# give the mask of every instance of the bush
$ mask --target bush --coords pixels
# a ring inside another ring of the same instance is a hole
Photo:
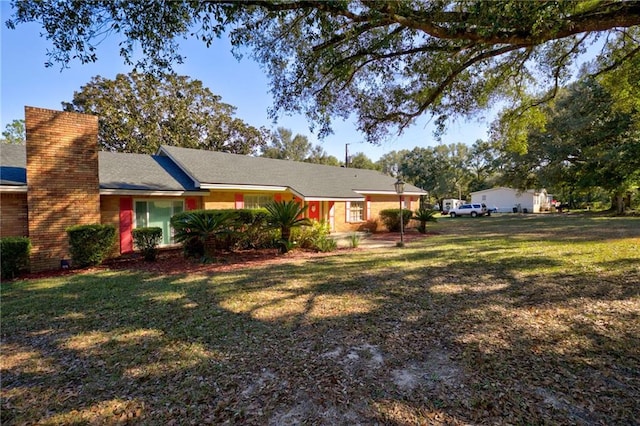
[[[115,241],[116,231],[114,226],[105,224],[92,224],[90,225],[77,225],[66,229],[69,238],[70,252],[74,266],[83,267],[101,264],[112,249]]]
[[[400,209],[386,209],[381,211],[380,212],[380,217],[387,230],[391,232],[400,232]],[[405,230],[413,214],[411,210],[406,209],[402,209],[403,215],[403,221]]]
[[[411,218],[420,222],[418,229],[419,233],[426,233],[426,222],[437,222],[437,218],[435,216],[435,211],[431,209],[422,208],[415,212],[415,215]]]
[[[158,253],[158,246],[162,239],[162,228],[158,227],[143,227],[133,229],[132,233],[135,245],[143,253],[145,261],[155,261]]]
[[[330,234],[329,224],[324,221],[319,222],[314,220],[310,225],[297,228],[292,230],[292,241],[296,242],[297,246],[304,249],[316,249],[316,244],[317,240]]]
[[[328,236],[322,236],[315,241],[314,248],[315,249],[321,252],[329,252],[337,250],[337,242],[332,238]]]
[[[1,277],[4,279],[12,279],[22,270],[27,268],[29,261],[29,256],[31,248],[31,244],[29,238],[25,237],[4,237],[0,239],[1,267]]]
[[[267,211],[263,209],[224,209],[212,210],[191,210],[174,215],[171,220],[171,224],[176,232],[176,241],[181,242],[186,257],[202,258],[205,253],[205,241],[197,235],[197,229],[207,221],[221,222],[215,232],[210,232],[207,237],[209,249],[228,250],[253,248],[253,249],[273,247],[276,236],[273,232],[266,230]]]

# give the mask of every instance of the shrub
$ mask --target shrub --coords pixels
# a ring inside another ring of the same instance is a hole
[[[267,222],[270,227],[280,230],[281,239],[280,250],[283,254],[290,250],[291,235],[291,231],[296,228],[303,226],[307,226],[311,225],[311,220],[303,216],[308,207],[307,205],[303,206],[292,200],[290,201],[271,202],[264,207],[268,211]]]
[[[171,224],[176,231],[184,228],[186,223],[195,216],[226,217],[225,224],[225,229],[210,235],[210,248],[225,250],[274,247],[275,234],[266,230],[267,211],[263,209],[211,209],[209,210],[194,210],[178,213],[172,217]],[[198,258],[204,256],[204,242],[196,237],[182,241],[185,252],[185,256]]]
[[[329,236],[323,236],[318,238],[315,242],[314,247],[317,250],[321,252],[329,252],[337,250],[337,243],[334,239]]]
[[[328,223],[324,221],[313,221],[310,225],[301,227],[296,229],[293,229],[291,239],[296,242],[299,247],[306,249],[316,249],[316,241],[320,238],[330,235],[330,228]]]
[[[172,216],[171,223],[175,231],[174,238],[176,242],[182,243],[187,257],[199,257],[205,260],[211,257],[219,241],[225,236],[232,232],[234,218],[232,212],[227,210],[196,210],[182,213]]]
[[[29,238],[25,237],[4,237],[0,239],[1,267],[1,277],[4,279],[13,279],[19,272],[27,267],[29,262],[29,256],[31,248],[31,244]]]
[[[360,235],[356,233],[352,233],[349,237],[350,244],[352,248],[358,248],[361,239]]]
[[[162,239],[162,228],[158,227],[143,227],[133,229],[132,233],[135,245],[143,253],[145,261],[155,261],[158,253],[158,246]]]
[[[358,231],[373,233],[377,232],[378,227],[379,225],[378,221],[375,219],[369,219],[358,227]]]
[[[102,224],[93,224],[89,225],[79,225],[70,227],[66,230],[69,238],[70,252],[74,266],[83,267],[97,265],[103,261],[112,249],[115,241],[116,231],[114,225]]]
[[[435,216],[435,211],[431,209],[422,208],[415,212],[415,215],[411,218],[420,222],[418,229],[419,233],[426,233],[426,222],[437,222],[437,218]]]
[[[386,209],[381,211],[380,212],[380,217],[387,230],[391,232],[400,232],[400,209]],[[402,209],[404,227],[406,228],[413,214],[411,210],[406,209]]]

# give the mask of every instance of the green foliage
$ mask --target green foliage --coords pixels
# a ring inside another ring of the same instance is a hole
[[[100,124],[99,141],[103,150],[154,154],[162,144],[243,154],[254,154],[266,143],[267,133],[265,129],[257,129],[234,117],[235,107],[224,103],[198,80],[170,73],[146,74],[133,72],[127,75],[119,74],[112,80],[97,76],[75,93],[72,102],[63,104],[64,110],[98,115]]]
[[[375,163],[368,157],[363,152],[359,152],[349,157],[349,167],[352,168],[361,169],[380,170],[380,166]]]
[[[6,125],[5,131],[2,132],[2,138],[0,142],[4,143],[13,144],[24,144],[26,139],[25,121],[22,119],[18,120],[14,120]]]
[[[84,267],[98,265],[106,258],[113,248],[116,238],[116,230],[113,225],[105,224],[92,224],[88,225],[78,225],[67,228],[66,232],[68,234],[71,258],[74,266],[79,267]]]
[[[155,261],[158,253],[158,246],[162,240],[162,228],[158,227],[144,227],[142,228],[135,228],[132,232],[135,246],[142,251],[145,261]]]
[[[411,219],[418,220],[420,223],[418,230],[421,233],[426,233],[426,226],[427,222],[437,222],[437,219],[435,215],[437,212],[431,209],[422,208],[417,210]]]
[[[262,156],[267,158],[282,159],[312,163],[339,166],[340,162],[335,157],[328,155],[320,145],[313,145],[309,142],[307,137],[299,134],[293,136],[291,130],[280,127],[272,134],[270,144],[262,149]]]
[[[521,111],[550,98],[548,88],[568,80],[585,60],[584,52],[596,41],[605,45],[592,68],[594,72],[611,70],[637,53],[640,13],[635,2],[583,1],[444,1],[296,2],[266,1],[248,4],[233,1],[205,2],[106,2],[63,0],[53,3],[34,0],[14,1],[14,13],[6,23],[10,29],[23,22],[39,22],[53,46],[48,52],[51,62],[68,63],[74,59],[83,63],[97,61],[95,45],[107,35],[121,36],[120,52],[126,63],[141,69],[165,70],[184,61],[177,41],[187,37],[197,38],[207,45],[226,32],[239,56],[248,49],[269,75],[275,104],[272,116],[282,111],[303,113],[323,137],[331,132],[333,118],[354,116],[368,142],[377,143],[394,133],[401,132],[426,113],[433,116],[439,129],[443,129],[449,118],[476,114],[500,101],[511,103]],[[522,133],[514,128],[517,146]],[[540,97],[528,96],[532,90],[544,94]]]
[[[274,247],[279,236],[271,229],[267,228],[268,211],[264,209],[220,209],[218,210],[195,210],[178,213],[172,217],[171,224],[175,231],[175,238],[177,242],[182,243],[186,258],[190,257],[206,259],[211,256],[214,250],[255,249]]]
[[[387,229],[391,232],[400,232],[400,209],[386,209],[380,211],[380,217],[383,223]],[[411,210],[406,209],[402,209],[404,227],[406,228],[413,214]]]
[[[332,238],[328,236],[322,236],[315,241],[315,249],[321,252],[331,252],[337,250],[337,242]]]
[[[31,247],[30,239],[26,237],[0,237],[1,269],[1,277],[4,279],[12,279],[22,270],[27,268],[29,263],[29,258]]]
[[[352,248],[358,248],[361,239],[360,235],[356,233],[353,233],[349,235],[349,239],[350,245]]]
[[[311,221],[303,216],[309,206],[302,206],[293,200],[290,201],[275,201],[266,205],[265,208],[268,212],[267,222],[269,226],[280,230],[281,234],[281,240],[286,243],[291,241],[291,230],[303,226],[307,226],[311,225]],[[282,243],[280,249],[283,254],[290,250],[287,244]]]
[[[225,210],[198,210],[196,211],[189,211],[174,215],[171,219],[171,224],[175,231],[174,236],[175,242],[182,243],[185,251],[185,255],[189,257],[199,257],[204,260],[212,258],[218,242],[222,237],[230,235],[233,231],[233,227],[234,217],[232,212]]]

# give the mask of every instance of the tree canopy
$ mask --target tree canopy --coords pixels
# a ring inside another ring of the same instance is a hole
[[[327,154],[321,146],[311,144],[306,136],[298,134],[294,136],[290,129],[280,127],[272,133],[269,144],[262,149],[262,156],[270,158],[281,159],[320,164],[339,166],[339,160],[333,156]]]
[[[112,80],[97,76],[75,93],[72,102],[62,102],[64,110],[98,115],[100,127],[99,142],[103,150],[140,153],[155,153],[161,144],[242,154],[253,154],[266,143],[268,131],[250,126],[234,115],[235,107],[224,103],[198,80],[167,73],[159,75],[133,72],[127,75],[119,74]]]
[[[597,49],[592,73],[604,73],[622,66],[640,54],[640,2],[605,0],[570,0],[548,1],[493,0],[310,1],[282,0],[213,1],[207,2],[179,1],[134,2],[126,0],[54,0],[45,2],[34,0],[12,1],[16,13],[6,22],[9,28],[24,22],[40,22],[53,45],[49,63],[89,62],[97,60],[96,47],[103,38],[117,33],[121,41],[121,54],[128,63],[135,63],[135,53],[141,51],[144,57],[136,66],[163,70],[183,60],[179,48],[179,38],[195,37],[208,44],[227,32],[235,47],[247,47],[269,75],[274,102],[273,115],[285,111],[305,114],[322,135],[330,133],[333,119],[355,116],[359,128],[370,142],[379,142],[391,132],[400,132],[422,115],[431,115],[442,129],[450,117],[473,114],[500,101],[510,106],[517,117],[555,94],[584,60],[588,48]]]
[[[26,139],[26,135],[25,122],[23,119],[14,119],[12,122],[7,124],[4,131],[2,133],[2,137],[0,138],[0,142],[4,143],[15,144],[24,144]]]

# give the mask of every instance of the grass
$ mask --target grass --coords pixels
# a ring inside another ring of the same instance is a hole
[[[91,424],[95,423],[176,424],[458,424],[637,424],[640,412],[640,219],[573,215],[522,216],[500,215],[486,219],[444,219],[428,227],[439,234],[396,248],[350,251],[334,256],[224,272],[157,276],[134,271],[103,271],[47,279],[2,283],[2,390],[1,424]]]

